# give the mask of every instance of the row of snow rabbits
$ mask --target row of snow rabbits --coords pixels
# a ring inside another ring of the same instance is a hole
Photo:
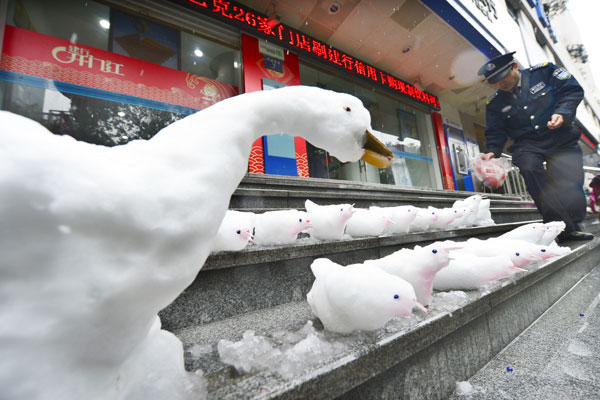
[[[316,279],[306,297],[313,313],[320,319],[327,330],[345,334],[357,330],[375,330],[381,328],[392,318],[410,316],[415,306],[427,314],[433,298],[433,291],[474,290],[484,289],[488,284],[526,271],[523,267],[538,262],[570,253],[570,248],[557,246],[555,239],[566,227],[563,221],[545,223],[532,223],[520,226],[499,236],[483,240],[474,237],[462,242],[449,241],[438,241],[423,247],[417,245],[412,249],[404,248],[384,257],[344,266],[337,264],[326,258],[320,258],[313,261],[310,267]]]
[[[485,199],[480,195],[474,195],[462,200],[455,201],[451,208],[421,208],[410,205],[390,207],[380,207],[372,206],[368,209],[356,208],[352,204],[319,205],[308,199],[304,202],[306,211],[291,209],[265,212],[260,214],[228,210],[219,228],[212,246],[212,251],[239,251],[251,243],[262,246],[292,244],[297,240],[299,233],[306,232],[313,238],[319,240],[342,240],[345,234],[354,238],[401,234],[411,232],[420,232],[446,230],[475,226],[487,226],[495,224],[491,216],[489,199]]]

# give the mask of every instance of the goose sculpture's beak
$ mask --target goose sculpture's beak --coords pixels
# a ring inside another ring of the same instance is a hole
[[[369,163],[378,168],[386,168],[390,166],[393,155],[392,151],[385,146],[382,142],[373,135],[373,133],[368,130],[366,132],[367,137],[366,142],[364,146],[365,152],[361,159],[364,161]]]

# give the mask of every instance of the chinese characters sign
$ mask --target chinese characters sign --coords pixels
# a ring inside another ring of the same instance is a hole
[[[252,34],[261,37],[300,54],[323,61],[352,75],[427,105],[436,109],[440,108],[439,100],[434,96],[420,90],[415,86],[398,79],[339,50],[285,25],[279,24],[273,27],[266,16],[260,15],[253,10],[232,1],[218,0],[170,0],[220,20]]]
[[[6,25],[5,36],[0,69],[11,72],[19,73],[97,89],[186,107],[197,110],[205,108],[223,99],[237,95],[238,91],[236,87],[217,81],[106,51],[23,29]]]

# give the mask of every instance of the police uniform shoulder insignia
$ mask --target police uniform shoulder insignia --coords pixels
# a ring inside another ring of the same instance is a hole
[[[486,104],[490,104],[491,101],[498,95],[499,91],[497,91],[493,93],[488,99],[486,103]]]
[[[544,67],[548,65],[548,62],[543,62],[545,63],[542,63],[535,65],[531,67],[530,66],[530,70],[534,70]]]
[[[564,80],[570,78],[571,74],[568,71],[561,67],[558,68],[553,71],[553,76],[560,80]]]

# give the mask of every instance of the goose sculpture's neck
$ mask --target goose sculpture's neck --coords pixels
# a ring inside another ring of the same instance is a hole
[[[285,133],[293,135],[301,131],[304,137],[311,134],[311,130],[302,129],[303,123],[299,115],[305,115],[307,111],[300,112],[301,101],[291,101],[283,92],[279,97],[277,91],[262,91],[229,98],[195,114],[189,116],[168,126],[158,133],[149,143],[163,157],[175,159],[179,165],[188,160],[185,167],[197,172],[204,182],[214,182],[229,197],[247,170],[248,159],[254,142],[259,138],[266,135]]]
[[[175,135],[182,146],[191,145],[204,147],[204,144],[221,144],[230,147],[234,145],[249,151],[253,142],[262,136],[281,133],[297,133],[301,128],[301,122],[298,117],[301,114],[305,115],[307,111],[299,112],[301,101],[291,101],[285,92],[279,95],[278,91],[260,91],[226,99],[210,107],[174,123],[163,129],[153,140],[158,141],[169,136]],[[311,132],[303,131],[305,136]]]

